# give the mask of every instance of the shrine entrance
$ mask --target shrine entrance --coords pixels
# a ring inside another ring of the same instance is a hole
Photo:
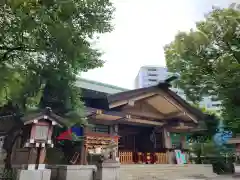
[[[163,164],[168,163],[167,160],[166,153],[164,152],[163,145],[163,141],[162,132],[155,131],[153,127],[149,127],[137,126],[121,124],[120,126],[119,124],[119,133],[120,137],[119,142],[119,159],[122,164],[144,163],[148,164],[152,164],[156,163]]]

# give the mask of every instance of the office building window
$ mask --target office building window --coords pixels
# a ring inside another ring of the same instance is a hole
[[[154,79],[148,79],[148,81],[152,82],[156,82],[158,80]]]
[[[149,68],[148,71],[157,71],[157,69],[155,68]]]
[[[148,76],[152,77],[156,77],[157,75],[158,74],[153,74],[149,73]]]

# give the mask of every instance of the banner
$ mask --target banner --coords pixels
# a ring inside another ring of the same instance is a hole
[[[186,163],[186,158],[185,154],[180,151],[182,150],[175,150],[175,155],[177,162],[177,164],[186,164],[187,162]]]

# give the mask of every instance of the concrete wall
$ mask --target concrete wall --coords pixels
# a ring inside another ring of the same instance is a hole
[[[46,168],[51,169],[51,180],[89,180],[94,180],[97,169],[98,168],[94,165],[61,165],[57,166],[49,166]]]
[[[71,165],[47,166],[47,168],[51,170],[51,178],[50,180],[118,180],[120,179],[119,175],[120,169],[120,163],[103,163],[98,166],[92,165]],[[50,179],[43,179],[45,180],[49,180]]]
[[[120,163],[114,163],[116,162],[112,163],[105,163],[98,165],[100,166],[92,165],[46,165],[45,167],[46,169],[27,170],[27,165],[13,167],[15,172],[10,174],[14,176],[14,177],[5,176],[0,178],[11,178],[15,180],[119,180],[120,178],[119,174],[120,170]],[[4,170],[4,166],[0,168],[0,169]],[[1,175],[1,171],[0,172]]]
[[[50,180],[51,170],[47,169],[43,170],[18,170],[18,174],[16,180]]]

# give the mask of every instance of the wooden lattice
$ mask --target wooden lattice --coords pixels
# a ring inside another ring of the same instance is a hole
[[[119,159],[121,164],[132,164],[133,162],[133,152],[127,151],[119,151]]]
[[[166,153],[156,153],[157,157],[157,162],[155,163],[160,164],[168,164],[168,158]]]

